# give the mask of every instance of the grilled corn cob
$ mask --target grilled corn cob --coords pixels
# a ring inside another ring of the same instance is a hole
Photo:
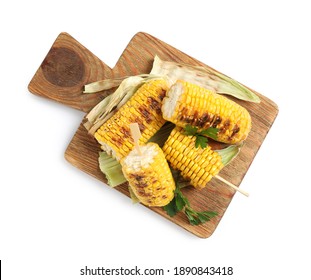
[[[168,88],[167,82],[163,79],[157,79],[149,81],[142,85],[128,101],[109,119],[95,132],[95,137],[105,151],[109,154],[113,156],[118,160],[127,155],[134,148],[134,142],[130,132],[129,124],[135,122],[139,124],[140,130],[142,135],[138,142],[141,144],[146,143],[161,127],[165,122],[162,116],[161,107],[161,102],[165,95]]]
[[[175,127],[172,131],[169,137],[163,146],[163,150],[166,157],[172,168],[179,170],[184,178],[190,180],[190,184],[199,189],[205,188],[207,184],[223,167],[222,159],[218,153],[214,151],[208,145],[205,149],[199,148],[195,148],[195,136],[189,136],[184,134],[183,128],[179,127]]]
[[[141,155],[137,149],[133,149],[129,154],[120,161],[123,173],[128,182],[131,189],[142,204],[149,206],[156,206],[158,207],[167,205],[174,197],[175,183],[169,167],[162,150],[156,143],[147,143],[149,144],[140,146]]]
[[[217,94],[212,91],[191,83],[179,80],[171,87],[163,101],[162,110],[164,119],[170,121],[179,126],[185,127],[188,124],[197,127],[201,130],[211,127],[219,128],[217,135],[217,141],[225,143],[234,144],[245,140],[251,128],[251,118],[247,110],[241,106],[223,96]]]

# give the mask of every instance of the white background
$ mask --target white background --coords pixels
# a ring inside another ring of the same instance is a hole
[[[133,266],[172,269],[176,266],[233,266],[235,275],[223,279],[310,279],[310,186],[309,174],[310,142],[310,78],[311,52],[310,33],[311,19],[309,1],[161,1],[48,1],[11,1],[1,1],[0,32],[1,125],[0,230],[0,255],[3,279],[100,279],[78,275],[83,266],[115,268]],[[68,32],[112,68],[135,32],[144,31],[156,37],[258,91],[278,104],[280,112],[240,187],[252,193],[249,199],[237,194],[213,235],[207,239],[198,238],[143,207],[135,205],[126,197],[73,167],[64,158],[64,152],[83,116],[81,112],[28,93],[27,86],[58,34],[63,31]],[[190,279],[167,274],[156,279]],[[110,276],[104,279],[122,279]],[[199,276],[194,279],[203,279],[207,277]]]

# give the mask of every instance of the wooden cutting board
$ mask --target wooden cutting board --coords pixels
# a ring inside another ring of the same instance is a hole
[[[83,86],[88,83],[108,78],[149,73],[152,67],[154,56],[158,55],[162,60],[166,60],[195,65],[206,65],[173,47],[150,35],[142,32],[136,34],[131,40],[123,52],[114,68],[109,67],[82,45],[67,33],[61,33],[57,38],[37,71],[28,86],[30,92],[37,95],[51,99],[82,111],[87,112],[91,109],[105,96],[113,91],[94,94],[82,94]],[[222,170],[218,175],[239,186],[275,119],[279,110],[276,104],[264,96],[256,92],[262,100],[260,104],[250,103],[234,99],[238,103],[247,108],[251,114],[253,125],[251,132],[237,158]],[[195,210],[210,210],[218,212],[218,216],[207,223],[197,226],[190,225],[184,214],[180,213],[171,219],[161,208],[149,208],[154,211],[192,233],[203,238],[209,237],[215,230],[236,192],[216,179],[211,179],[208,188],[198,191],[191,187],[184,189],[184,193],[188,198]],[[81,123],[70,143],[65,153],[65,158],[72,164],[83,171],[106,183],[106,178],[100,171],[98,165],[98,153],[100,149],[99,145],[87,132]],[[128,187],[126,183],[114,188],[129,197]]]

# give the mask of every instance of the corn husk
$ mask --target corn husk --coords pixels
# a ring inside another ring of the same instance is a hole
[[[109,186],[114,187],[123,183],[127,181],[126,180],[123,174],[121,165],[120,164],[117,160],[109,156],[106,152],[102,151],[103,152],[99,152],[98,163],[99,161],[99,167],[102,173],[105,174],[106,178],[108,182],[107,182]]]
[[[179,79],[187,81],[208,89],[213,91],[219,94],[224,94],[233,96],[239,99],[251,102],[260,103],[260,98],[252,91],[238,82],[208,67],[199,66],[195,66],[168,61],[163,61],[157,56],[155,56],[153,66],[150,74],[155,75],[162,75],[168,77],[172,85],[174,83]]]
[[[139,200],[135,194],[134,193],[131,187],[132,186],[128,186],[128,188],[130,196],[131,199],[133,204],[135,204],[139,202]]]
[[[85,84],[84,89],[83,93],[94,93],[106,90],[119,86],[126,77],[119,77],[121,78],[107,79],[103,80],[94,82],[86,85]]]
[[[222,163],[225,166],[229,164],[239,153],[243,145],[244,144],[239,144],[241,145],[231,145],[223,149],[219,150],[215,150],[215,152],[216,152],[220,155]]]

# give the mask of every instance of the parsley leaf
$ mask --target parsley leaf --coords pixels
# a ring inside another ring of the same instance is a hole
[[[198,148],[199,146],[203,149],[207,147],[208,142],[208,138],[204,136],[198,135],[196,136],[195,147]]]
[[[210,128],[200,131],[200,134],[205,135],[215,140],[216,138],[217,140],[217,134],[219,130],[218,128],[210,127]]]
[[[175,197],[176,208],[178,211],[182,211],[182,210],[186,204],[186,203],[183,197],[179,194]]]
[[[176,215],[178,211],[177,208],[176,203],[176,199],[174,196],[174,198],[170,203],[163,207],[163,208],[170,217],[172,217]]]
[[[180,190],[179,185],[175,190],[175,195],[172,201],[167,205],[163,207],[164,209],[170,217],[176,216],[177,212],[182,211],[185,206],[185,205],[189,204],[189,203],[186,197],[185,198]]]
[[[191,208],[186,208],[185,210],[185,214],[186,214],[189,220],[190,224],[194,225],[198,225],[204,223],[208,221],[210,221],[210,219],[216,216],[217,216],[217,214],[216,212],[208,211],[197,212]]]
[[[198,132],[198,128],[187,124],[184,129],[185,131],[185,135],[191,136],[195,136],[196,137],[195,146],[196,148],[200,147],[202,148],[206,148],[208,144],[208,138],[206,137],[209,137],[215,140],[216,138],[217,140],[217,134],[219,130],[220,129],[211,127]]]
[[[196,135],[198,130],[198,128],[190,125],[188,124],[187,124],[184,129],[185,129],[185,134],[188,135],[193,136],[191,135]]]
[[[185,213],[191,225],[198,225],[200,222],[198,218],[194,215],[193,214],[191,210],[187,209],[185,209]]]
[[[212,218],[218,215],[217,214],[216,212],[208,211],[196,212],[191,206],[188,200],[183,194],[178,183],[178,178],[176,179],[175,177],[176,184],[175,195],[172,201],[167,205],[163,207],[167,214],[171,217],[175,216],[178,212],[182,211],[187,217],[191,225],[198,225],[204,223],[208,221]]]

